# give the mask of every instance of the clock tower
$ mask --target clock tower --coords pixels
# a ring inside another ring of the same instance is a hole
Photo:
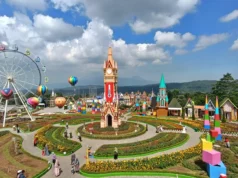
[[[113,59],[112,54],[112,50],[111,46],[108,50],[108,58],[104,63],[104,100],[105,100],[101,114],[101,128],[104,128],[110,126],[114,128],[118,128],[118,126],[122,124],[121,123],[119,116],[118,105],[118,93],[117,89],[118,75],[118,69],[117,62]]]

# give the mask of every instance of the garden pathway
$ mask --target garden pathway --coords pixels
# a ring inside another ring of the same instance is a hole
[[[155,127],[148,125],[148,131],[144,134],[140,136],[134,138],[130,138],[121,140],[98,140],[85,138],[83,137],[82,143],[81,141],[82,147],[74,153],[76,154],[76,157],[78,157],[80,162],[80,166],[81,166],[86,163],[86,159],[84,158],[86,154],[86,150],[88,146],[92,146],[92,151],[94,151],[98,149],[101,145],[106,144],[112,144],[127,143],[139,141],[147,139],[152,137],[156,135],[155,131]],[[158,156],[162,154],[165,154],[177,151],[183,150],[196,145],[200,142],[199,137],[200,137],[202,133],[196,132],[192,129],[188,127],[187,128],[187,133],[188,133],[190,137],[188,141],[183,145],[177,148],[173,148],[173,149],[161,152],[156,153],[148,156],[144,156],[138,157],[136,158],[153,157]],[[36,131],[29,133],[21,133],[17,134],[20,135],[23,139],[23,143],[22,145],[25,150],[30,153],[36,156],[41,157],[41,151],[40,149],[33,146],[33,141],[34,135]],[[60,166],[63,171],[60,176],[60,177],[64,178],[83,177],[82,175],[76,174],[71,174],[70,156],[57,156],[58,159],[60,163]],[[74,126],[69,126],[69,132],[72,132],[73,136],[73,140],[78,141],[77,139],[76,130],[79,126],[83,125],[81,123],[80,125]],[[53,173],[53,169],[52,169],[42,178],[51,178],[55,177]],[[51,161],[51,156],[46,156],[42,158],[44,158],[50,161]],[[131,158],[120,158],[120,154],[119,156],[119,160],[124,160],[133,159]],[[7,128],[5,129],[0,129],[3,130],[8,130],[16,134],[12,129]],[[126,119],[130,118],[130,116],[129,115],[125,115]],[[112,158],[109,160],[113,160],[113,154],[112,152]],[[55,126],[59,126],[61,125],[57,125]],[[90,161],[94,161],[93,159]],[[146,177],[148,176],[143,176]]]

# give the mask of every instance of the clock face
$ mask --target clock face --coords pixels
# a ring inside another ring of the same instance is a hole
[[[111,74],[112,73],[112,69],[110,68],[108,68],[106,72],[108,73],[106,74]]]

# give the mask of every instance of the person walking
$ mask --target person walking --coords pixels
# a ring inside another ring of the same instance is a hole
[[[44,150],[45,156],[49,156],[49,152],[47,144],[46,144],[44,148]]]
[[[82,138],[80,132],[78,132],[78,138],[80,142],[82,142]]]
[[[68,122],[66,122],[66,129],[70,128],[69,127]]]
[[[74,165],[76,157],[75,153],[72,152],[71,159],[71,165]]]
[[[77,157],[74,164],[74,170],[75,172],[79,172],[80,163]]]
[[[56,159],[54,167],[54,173],[57,178],[60,174],[60,164],[58,160],[59,159]]]
[[[57,160],[55,153],[53,151],[52,156],[52,162],[55,166],[56,158]]]
[[[227,137],[225,139],[225,143],[227,148],[230,148],[230,143]]]
[[[36,145],[37,147],[38,138],[36,136],[34,139],[34,144],[33,142],[35,148]]]
[[[114,160],[117,160],[118,158],[118,150],[115,146],[114,153]]]

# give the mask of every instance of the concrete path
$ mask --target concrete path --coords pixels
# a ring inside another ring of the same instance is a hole
[[[80,162],[80,166],[81,166],[86,163],[86,159],[84,158],[86,154],[86,150],[88,146],[92,146],[92,151],[96,151],[98,148],[104,144],[112,144],[129,143],[133,142],[140,141],[150,138],[156,135],[155,131],[155,127],[148,125],[148,131],[144,134],[140,136],[132,138],[125,139],[119,140],[98,140],[94,139],[82,138],[82,148],[75,152],[76,156],[77,157],[78,157]],[[187,133],[188,133],[190,137],[188,141],[183,145],[177,148],[172,149],[167,151],[160,152],[147,156],[138,157],[136,158],[140,158],[149,157],[147,158],[158,156],[162,154],[165,154],[177,151],[183,150],[196,145],[200,142],[199,137],[200,137],[202,133],[196,132],[192,129],[188,127],[187,128]],[[17,135],[19,135],[24,139],[22,145],[25,150],[30,153],[36,156],[41,157],[41,150],[33,146],[33,141],[34,135],[36,131],[29,133],[20,133]],[[59,177],[65,178],[82,177],[84,177],[78,174],[71,174],[71,164],[70,166],[71,157],[69,156],[57,156],[58,159],[60,163],[60,166],[63,171]],[[75,126],[69,126],[69,132],[72,132],[73,136],[73,140],[78,141],[77,139],[76,132],[75,132],[77,128],[81,126],[82,124]],[[42,177],[47,178],[51,178],[55,177],[53,172],[54,170],[55,169],[51,169],[45,176]],[[119,156],[119,162],[120,160],[124,160],[133,159],[131,158],[120,158],[120,154]],[[44,158],[50,161],[51,161],[51,156],[46,156],[42,158]],[[16,134],[12,129],[7,128],[5,129],[1,129],[0,131],[5,130],[9,130],[14,133]],[[126,115],[126,120],[131,117],[128,115]],[[109,160],[113,160],[113,155],[112,153],[112,158]],[[59,126],[61,125],[57,125],[55,126]],[[146,177],[148,176],[144,176],[142,177]],[[139,123],[142,124],[144,123]],[[93,161],[95,160],[90,160]]]

